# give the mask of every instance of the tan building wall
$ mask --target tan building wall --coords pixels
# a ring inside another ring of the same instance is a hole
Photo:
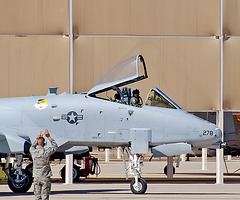
[[[61,34],[69,32],[68,23],[68,18],[69,14],[68,9],[68,0],[8,0],[0,0],[0,33],[3,34]]]
[[[220,0],[214,0],[128,0],[73,0],[73,29],[78,38],[74,40],[74,91],[79,92],[88,91],[106,71],[128,57],[137,54],[143,54],[148,68],[149,78],[134,86],[140,89],[144,98],[151,86],[157,86],[167,94],[183,108],[189,110],[210,110],[219,109],[220,47],[220,41],[210,37],[220,35]],[[69,33],[69,21],[68,0],[0,0],[0,77],[1,97],[47,94],[47,87],[60,86],[60,92],[69,91],[69,42],[68,37],[64,38],[63,35]],[[224,108],[240,110],[240,104],[237,85],[239,55],[238,57],[239,38],[231,38],[224,42]],[[240,6],[237,0],[224,0],[224,33],[233,36],[240,36],[240,29],[238,25],[240,18]],[[13,35],[27,34],[27,37],[17,37]]]
[[[60,87],[60,92],[69,91],[69,70],[67,66],[69,61],[68,54],[68,39],[58,36],[44,36],[46,37],[36,36],[19,37],[13,36],[0,36],[0,66],[1,70],[0,77],[0,83],[1,97],[29,96],[30,95],[46,95],[49,87],[53,87],[57,86]]]
[[[219,35],[219,0],[171,0],[120,0],[74,0],[74,32],[81,34],[116,34],[139,35],[215,35]]]
[[[223,28],[224,30],[224,34],[235,36],[240,36],[240,28],[239,24],[240,18],[240,2],[237,0],[224,0],[224,8],[223,12],[224,20],[224,24]]]
[[[218,98],[219,94],[219,41],[215,39],[168,39],[130,38],[85,38],[78,38],[75,42],[75,51],[74,62],[80,64],[78,68],[75,64],[74,91],[89,91],[94,84],[101,78],[101,76],[115,65],[132,55],[141,54],[144,56],[148,71],[149,78],[133,86],[139,88],[143,97],[145,98],[149,90],[154,86],[158,87],[166,93],[184,108],[202,110],[206,109],[210,110],[219,108]]]
[[[239,54],[240,50],[240,38],[230,38],[224,42],[224,67],[225,65],[224,72],[224,108],[226,109],[239,110],[240,108],[240,92],[239,88],[240,68],[240,58]]]

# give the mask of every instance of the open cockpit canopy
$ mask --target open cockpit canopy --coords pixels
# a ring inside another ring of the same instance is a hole
[[[88,95],[106,100],[108,100],[119,103],[124,104],[130,105],[131,93],[131,88],[124,86],[138,81],[148,78],[145,62],[142,55],[137,55],[129,58],[117,65],[105,74],[95,85],[88,93]],[[159,89],[154,86],[149,92],[144,105],[147,106],[163,108],[178,109],[182,109],[178,105]],[[114,98],[110,97],[114,94],[110,92],[115,92]],[[142,101],[141,104],[142,106]]]
[[[116,87],[120,87],[143,79],[147,78],[147,72],[144,60],[142,55],[137,55],[129,58],[117,65],[105,74],[95,85],[88,93],[89,95],[93,95],[113,89]]]

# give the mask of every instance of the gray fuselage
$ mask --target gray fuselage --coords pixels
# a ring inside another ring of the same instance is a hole
[[[64,151],[73,146],[93,146],[106,147],[125,146],[129,144],[129,134],[131,128],[147,128],[152,130],[152,137],[149,146],[155,146],[160,144],[164,144],[180,142],[185,142],[198,147],[206,147],[221,140],[221,130],[215,125],[194,116],[181,109],[157,108],[159,107],[145,106],[139,108],[106,100],[88,96],[87,94],[76,94],[72,95],[64,93],[59,95],[36,96],[0,99],[0,126],[18,131],[18,136],[34,141],[39,131],[49,130],[52,136],[60,146],[59,151]],[[47,106],[41,110],[36,108],[35,104],[39,101],[39,99],[45,100]]]

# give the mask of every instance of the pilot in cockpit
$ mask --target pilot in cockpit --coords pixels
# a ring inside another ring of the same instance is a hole
[[[133,95],[130,100],[130,105],[137,107],[141,107],[142,105],[142,100],[140,96],[139,95],[140,93],[138,89],[134,89],[132,93]]]

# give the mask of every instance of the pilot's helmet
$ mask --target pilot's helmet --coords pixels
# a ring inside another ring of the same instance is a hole
[[[133,95],[136,94],[140,95],[138,94],[140,93],[138,89],[134,89],[133,91]]]

